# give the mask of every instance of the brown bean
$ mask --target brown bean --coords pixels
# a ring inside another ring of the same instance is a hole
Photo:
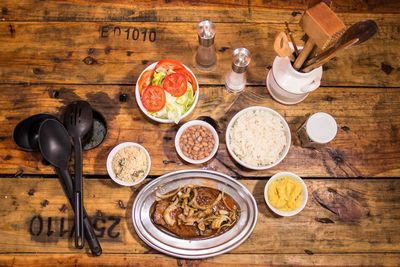
[[[191,126],[185,130],[181,137],[180,141],[180,145],[184,155],[190,158],[195,160],[202,159],[208,156],[211,152],[214,147],[215,141],[211,131],[203,126]]]

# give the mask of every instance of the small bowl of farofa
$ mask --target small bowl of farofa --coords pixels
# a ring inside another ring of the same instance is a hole
[[[108,156],[106,165],[109,176],[117,183],[124,186],[132,186],[136,185],[140,183],[146,178],[149,173],[151,166],[151,159],[149,154],[147,150],[142,146],[136,143],[130,142],[126,142],[118,145],[114,147]]]

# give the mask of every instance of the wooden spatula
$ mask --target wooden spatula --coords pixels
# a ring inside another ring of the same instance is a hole
[[[324,2],[320,2],[320,3],[309,9],[305,13],[302,18],[300,23],[303,29],[309,38],[306,43],[303,49],[295,61],[294,66],[295,69],[299,70],[313,49],[316,44],[320,49],[324,49],[332,43],[338,39],[345,30],[345,25],[329,7]]]
[[[309,72],[316,68],[317,68],[321,66],[326,63],[334,57],[340,52],[350,47],[359,41],[359,39],[357,38],[352,40],[351,40],[337,47],[333,50],[332,50],[316,61],[312,64],[308,66],[303,69],[300,70],[303,72]]]
[[[295,59],[289,46],[288,38],[285,32],[279,32],[275,39],[274,44],[274,49],[277,54],[281,57],[290,57],[288,58],[292,61],[296,60]]]

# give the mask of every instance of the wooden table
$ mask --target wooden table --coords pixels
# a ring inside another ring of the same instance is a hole
[[[307,2],[299,0],[278,1],[244,0],[159,1],[85,0],[66,1],[2,0],[0,7],[0,265],[13,266],[123,265],[172,266],[281,265],[400,265],[400,81],[400,5],[399,1],[334,1],[333,8],[348,26],[362,19],[373,19],[379,24],[379,33],[372,40],[325,64],[322,85],[302,103],[292,106],[284,106],[272,100],[265,87],[266,72],[271,66],[274,56],[272,45],[276,32],[284,29],[284,21],[289,21],[299,43],[303,35],[298,23]],[[176,259],[159,254],[144,244],[135,233],[131,219],[132,203],[140,187],[128,188],[118,186],[108,178],[105,167],[106,156],[113,146],[124,141],[138,142],[147,148],[153,161],[149,180],[171,171],[197,167],[184,164],[177,156],[174,149],[174,136],[179,126],[155,124],[147,121],[139,111],[134,98],[133,89],[140,71],[150,63],[163,58],[173,58],[190,66],[199,79],[201,90],[199,103],[190,119],[206,115],[217,121],[221,141],[217,157],[200,168],[220,171],[238,179],[255,195],[259,210],[258,222],[253,234],[245,243],[230,253],[209,259],[196,261]],[[16,147],[11,137],[14,126],[25,117],[42,112],[60,114],[67,103],[79,99],[88,100],[94,108],[104,115],[108,124],[107,138],[101,146],[85,153],[84,165],[85,183],[85,204],[103,247],[103,256],[95,258],[73,248],[71,233],[73,213],[50,166],[45,165],[38,153],[23,152]],[[281,164],[267,171],[254,172],[239,168],[228,155],[224,142],[224,131],[231,117],[240,110],[253,104],[274,108],[286,118],[292,131],[293,141],[288,155]],[[309,201],[304,211],[292,218],[277,218],[267,209],[262,192],[267,180],[273,174],[284,169],[303,176],[309,189]],[[336,118],[339,128],[336,139],[323,149],[301,148],[295,132],[308,116],[316,111],[328,112]],[[214,21],[217,27],[216,44],[218,63],[214,71],[205,73],[194,66],[194,57],[197,45],[196,24],[205,17]],[[232,96],[223,89],[223,75],[230,67],[232,48],[245,46],[254,54],[248,73],[248,85],[244,93]]]

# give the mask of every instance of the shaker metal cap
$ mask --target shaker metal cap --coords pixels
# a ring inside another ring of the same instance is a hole
[[[208,47],[214,44],[215,32],[215,27],[213,23],[209,20],[203,20],[205,21],[201,21],[198,26],[198,36],[199,44],[203,46]]]
[[[306,130],[307,134],[312,141],[322,144],[326,144],[334,139],[337,133],[337,124],[334,118],[330,115],[326,113],[322,112],[318,112],[309,117],[306,124]]]
[[[233,59],[232,60],[232,70],[236,72],[237,73],[244,73],[246,70],[251,60],[251,54],[249,50],[245,48],[238,48],[234,50],[232,54]]]

